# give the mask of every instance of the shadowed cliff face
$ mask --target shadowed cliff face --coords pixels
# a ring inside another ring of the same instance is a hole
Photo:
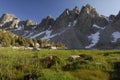
[[[82,7],[81,10],[77,7],[76,7],[72,10],[66,9],[62,12],[60,16],[58,16],[56,20],[50,16],[48,16],[41,21],[40,23],[36,24],[37,23],[29,19],[25,21],[23,21],[16,17],[15,15],[11,14],[4,14],[0,19],[0,28],[9,30],[18,35],[28,38],[40,38],[56,42],[63,42],[68,48],[69,49],[120,49],[120,44],[119,46],[120,40],[120,12],[115,16],[116,15],[111,15],[108,17],[102,15],[97,12],[95,8],[88,4],[87,5]]]
[[[36,28],[37,29],[39,29],[43,31],[48,29],[52,29],[51,28],[53,25],[55,21],[52,17],[53,16],[48,16],[42,20],[41,23],[40,22]]]

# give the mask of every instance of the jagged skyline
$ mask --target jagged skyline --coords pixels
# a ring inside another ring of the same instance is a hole
[[[88,4],[89,4],[96,8],[96,9],[99,13],[104,15],[107,16],[111,14],[115,14],[116,15],[119,11],[120,10],[119,7],[119,3],[120,1],[118,0],[113,1],[115,0],[108,1],[110,0],[100,0],[102,1],[94,0],[75,0],[71,1],[67,0],[56,0],[58,1],[54,0],[50,1],[46,0],[29,0],[31,1],[26,0],[22,1],[24,0],[14,1],[16,0],[11,1],[7,1],[7,0],[2,1],[0,0],[1,4],[0,2],[0,16],[4,13],[10,13],[14,14],[18,17],[22,19],[22,20],[31,19],[37,22],[40,22],[41,20],[42,19],[49,15],[51,15],[55,18],[59,16],[61,13],[62,12],[67,8],[72,9],[76,6],[77,6],[81,9],[82,6]]]
[[[0,29],[4,29],[12,31],[14,34],[22,36],[26,38],[30,38],[43,39],[48,40],[46,41],[60,42],[64,43],[67,47],[69,49],[120,49],[119,45],[120,35],[120,13],[114,16],[114,15],[109,16],[111,17],[101,16],[95,9],[95,8],[88,4],[86,6],[82,7],[81,11],[79,11],[78,7],[75,7],[74,10],[71,10],[67,9],[55,20],[50,16],[47,17],[40,22],[40,24],[37,24],[31,20],[24,21],[20,21],[20,19],[12,14],[4,14],[0,19]]]

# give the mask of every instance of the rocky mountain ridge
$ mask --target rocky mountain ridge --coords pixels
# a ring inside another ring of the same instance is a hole
[[[61,42],[65,44],[68,48],[69,49],[120,49],[120,12],[115,16],[116,15],[111,15],[108,17],[101,15],[96,11],[97,10],[90,5],[88,3],[87,5],[82,7],[81,10],[77,7],[76,6],[73,10],[65,9],[61,15],[55,20],[52,16],[48,16],[41,21],[41,22],[37,24],[37,23],[29,19],[25,21],[22,21],[14,15],[12,14],[3,14],[3,15],[0,19],[0,28],[3,29],[9,30],[18,35],[28,38],[39,38],[48,40],[56,42]]]

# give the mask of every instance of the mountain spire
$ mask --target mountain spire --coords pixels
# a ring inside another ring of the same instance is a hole
[[[78,13],[80,12],[78,7],[76,5],[75,8],[73,10],[76,14],[80,14]]]

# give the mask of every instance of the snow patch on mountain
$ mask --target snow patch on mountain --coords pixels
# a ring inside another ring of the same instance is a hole
[[[77,20],[74,20],[73,22],[73,26],[75,26],[77,22]]]
[[[74,27],[76,25],[77,21],[78,20],[73,20],[75,21],[69,22],[68,27]]]
[[[19,26],[18,28],[13,31],[16,31],[24,29],[22,26]]]
[[[28,38],[31,37],[34,33],[35,32],[33,32],[28,35],[24,37]]]
[[[105,17],[105,19],[109,22],[113,21],[108,17]]]
[[[66,28],[59,33],[56,34],[60,35],[63,34],[65,32],[69,29],[71,28]]]
[[[30,37],[31,38],[35,38],[45,33],[45,31],[43,31]]]
[[[105,29],[105,27],[101,27],[95,24],[93,24],[93,27],[100,29]]]
[[[46,30],[45,32],[45,36],[42,38],[47,40],[53,37],[51,35],[52,31],[50,30]]]
[[[30,35],[26,36],[31,38],[37,38],[38,36],[45,34],[44,37],[42,39],[49,40],[50,38],[52,38],[56,36],[56,34],[53,35],[50,34],[52,33],[52,30],[46,30],[46,31],[43,31],[37,34],[35,34],[33,35],[33,33],[30,34]],[[32,36],[31,36],[32,35]]]
[[[34,30],[37,26],[35,26],[31,28]]]
[[[109,17],[105,17],[105,19],[109,22],[110,21]]]
[[[68,27],[71,27],[72,25],[71,21],[70,23],[69,21]]]
[[[60,32],[55,34],[52,34],[51,36],[52,30],[46,30],[45,33],[46,35],[41,39],[49,40],[54,37],[57,36],[59,36],[65,32],[69,29],[71,28],[68,27],[66,28]]]
[[[24,31],[24,34],[21,36],[25,37],[29,32],[30,31]]]
[[[114,42],[118,42],[117,41],[120,37],[120,32],[116,31],[118,32],[113,32],[112,35],[113,40],[110,42],[116,43]]]
[[[92,47],[96,45],[98,43],[100,36],[99,37],[100,33],[101,32],[96,32],[95,34],[91,34],[91,35],[87,37],[91,40],[92,40],[92,43],[89,45],[84,48],[88,48],[87,49]]]

